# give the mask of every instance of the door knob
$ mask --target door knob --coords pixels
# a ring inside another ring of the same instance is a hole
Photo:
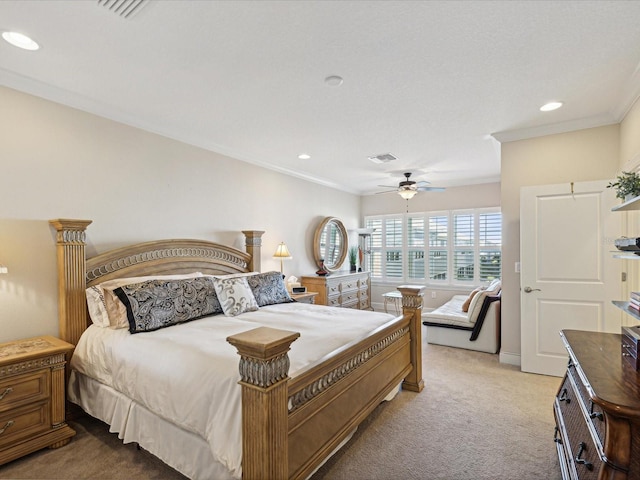
[[[534,291],[542,291],[539,289],[532,289],[531,287],[527,286],[523,288],[525,293],[530,293]]]

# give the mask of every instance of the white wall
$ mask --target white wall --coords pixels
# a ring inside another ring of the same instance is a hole
[[[315,228],[324,216],[335,216],[343,220],[348,230],[359,227],[360,211],[359,197],[281,174],[9,89],[0,87],[0,102],[3,114],[0,121],[0,262],[9,268],[9,274],[0,276],[0,342],[43,334],[58,335],[55,235],[47,220],[56,218],[93,219],[87,231],[87,254],[91,256],[129,243],[167,238],[201,238],[244,248],[241,229],[263,229],[262,270],[279,270],[281,263],[271,257],[280,241],[286,242],[294,258],[283,263],[285,276],[311,274],[317,269],[312,258],[312,241]]]
[[[618,166],[620,138],[620,128],[618,124],[566,133],[510,142],[502,144],[501,161],[501,188],[503,223],[503,289],[501,306],[502,322],[502,334],[501,361],[519,364],[521,339],[520,334],[520,276],[515,272],[514,263],[520,260],[520,187],[534,185],[556,184],[594,180],[611,179],[615,176]]]
[[[407,204],[410,212],[419,212],[488,207],[500,207],[500,183],[488,183],[468,186],[448,188],[443,192],[421,192],[408,202],[395,193],[380,195],[370,195],[362,197],[362,216],[403,213],[407,211]],[[455,294],[468,293],[471,289],[462,290],[438,287],[439,288],[430,288],[425,292],[424,305],[425,310],[432,309],[443,304]],[[383,302],[382,294],[395,289],[395,285],[372,283],[372,303],[378,310]]]

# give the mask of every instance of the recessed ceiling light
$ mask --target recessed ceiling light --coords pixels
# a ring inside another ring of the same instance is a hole
[[[4,40],[13,45],[20,48],[33,51],[40,49],[39,45],[33,40],[29,37],[23,34],[17,32],[8,31],[1,33]]]
[[[343,82],[343,78],[337,75],[332,75],[325,78],[325,83],[330,86],[340,86]]]
[[[564,104],[561,102],[550,102],[540,107],[540,111],[546,112],[555,110],[561,107]]]
[[[298,157],[301,160],[307,160],[311,158],[311,156],[303,153],[304,154],[299,154]]]

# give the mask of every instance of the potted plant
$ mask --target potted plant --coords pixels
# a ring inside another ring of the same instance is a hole
[[[358,254],[358,248],[356,247],[350,247],[348,253],[349,261],[350,265],[350,269],[351,273],[356,271],[356,267]]]
[[[608,184],[607,188],[616,188],[616,197],[622,199],[623,201],[627,201],[635,197],[640,196],[640,175],[635,172],[623,172],[615,178],[616,179]]]

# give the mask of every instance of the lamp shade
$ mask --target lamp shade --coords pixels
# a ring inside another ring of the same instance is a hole
[[[278,246],[276,251],[273,256],[274,258],[278,258],[280,259],[281,267],[281,273],[283,273],[283,259],[291,259],[292,257],[285,243],[281,242]]]
[[[403,199],[408,200],[412,198],[416,195],[417,191],[412,189],[403,189],[398,191],[398,193]]]
[[[285,243],[281,242],[278,246],[276,251],[273,256],[276,258],[284,259],[288,259],[292,258],[290,253]]]

